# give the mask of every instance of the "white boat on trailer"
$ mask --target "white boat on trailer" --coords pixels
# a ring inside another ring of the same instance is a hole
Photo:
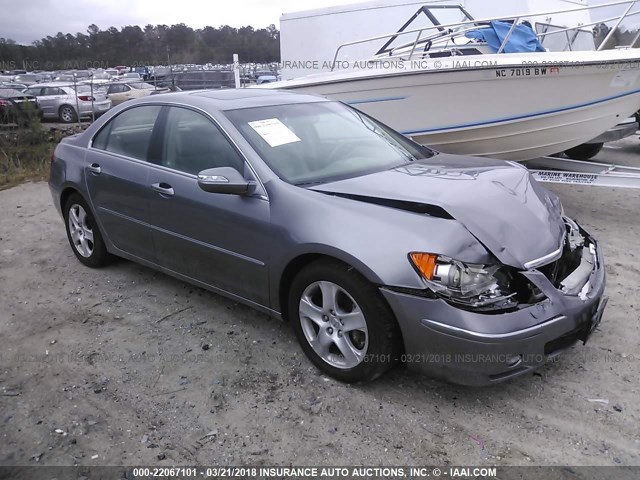
[[[495,54],[460,54],[461,44],[483,50],[487,43],[468,39],[466,33],[486,27],[498,19],[474,20],[395,33],[344,44],[335,53],[333,66],[339,65],[339,53],[344,48],[365,42],[387,42],[411,34],[415,39],[364,62],[354,62],[349,70],[338,70],[270,84],[266,88],[292,89],[321,95],[351,104],[421,143],[449,153],[485,156],[522,161],[555,154],[588,142],[640,110],[640,48],[588,51],[504,53],[514,29],[527,17],[567,13],[601,7],[593,6],[551,12],[529,13],[499,20],[510,22],[512,26]],[[636,1],[614,2],[609,5],[628,5],[625,14],[616,18],[616,27],[629,16]],[[539,38],[564,34],[573,29],[562,28],[538,34]],[[582,30],[592,25],[580,25],[572,30]]]

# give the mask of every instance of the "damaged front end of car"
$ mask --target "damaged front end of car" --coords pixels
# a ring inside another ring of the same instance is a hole
[[[409,257],[414,269],[420,274],[432,293],[457,307],[473,311],[498,314],[529,307],[547,299],[542,289],[525,276],[526,271],[520,271],[512,266],[502,265],[497,259],[493,264],[485,265],[465,263],[446,256],[417,252],[412,252]],[[590,279],[598,263],[595,240],[591,237],[574,221],[567,217],[563,217],[566,230],[562,240],[562,246],[543,265],[536,261],[528,263],[545,276],[555,289],[565,295],[576,296],[585,301],[592,287]]]
[[[581,340],[586,342],[600,322],[606,301],[603,297],[605,280],[603,256],[596,239],[569,218],[563,217],[565,230],[558,250],[540,260],[533,261],[533,266],[521,269],[501,264],[498,260],[488,265],[470,265],[439,255],[411,253],[409,260],[428,288],[421,293],[384,287],[382,292],[396,314],[405,333],[405,347],[410,359],[422,359],[408,365],[456,383],[472,385],[485,385],[505,380],[534,370]]]
[[[585,301],[591,289],[590,278],[598,262],[595,241],[574,221],[564,216],[567,231],[565,238],[561,258],[539,268],[557,289],[566,295],[575,295]]]

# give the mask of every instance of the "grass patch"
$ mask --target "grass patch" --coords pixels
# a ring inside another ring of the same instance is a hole
[[[30,180],[43,180],[47,178],[49,173],[51,155],[54,145],[48,141],[47,137],[39,121],[33,121],[27,129],[20,129],[0,131],[0,191]]]

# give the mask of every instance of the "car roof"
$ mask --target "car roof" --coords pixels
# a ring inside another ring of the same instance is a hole
[[[136,84],[149,83],[141,79],[139,80],[138,80],[129,78],[130,79],[120,79],[113,81],[108,82],[107,85],[131,85]]]
[[[69,87],[73,86],[71,85],[67,82],[41,82],[43,83],[38,83],[30,86],[27,88],[48,87]]]
[[[288,104],[311,103],[329,101],[324,98],[312,95],[302,94],[286,91],[271,89],[242,88],[240,89],[223,89],[176,92],[156,95],[137,100],[138,103],[145,103],[152,101],[167,103],[184,104],[211,110],[212,109],[221,111],[255,107],[270,106]]]

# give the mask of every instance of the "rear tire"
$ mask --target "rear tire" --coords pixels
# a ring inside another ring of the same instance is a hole
[[[350,266],[334,260],[319,260],[308,265],[293,279],[288,298],[288,317],[303,350],[312,363],[329,376],[341,381],[351,383],[373,381],[399,362],[401,350],[401,334],[394,315],[376,288]]]
[[[80,262],[84,265],[93,268],[98,268],[108,264],[113,260],[112,255],[108,253],[102,235],[90,209],[84,199],[79,194],[73,193],[67,200],[64,206],[64,218],[67,235],[69,242],[74,253]]]
[[[583,144],[568,150],[564,152],[568,157],[577,160],[588,160],[594,157],[603,149],[604,143],[597,143],[593,144]]]
[[[74,108],[69,105],[64,105],[59,108],[59,116],[60,120],[64,123],[73,123],[77,121],[77,114]]]

